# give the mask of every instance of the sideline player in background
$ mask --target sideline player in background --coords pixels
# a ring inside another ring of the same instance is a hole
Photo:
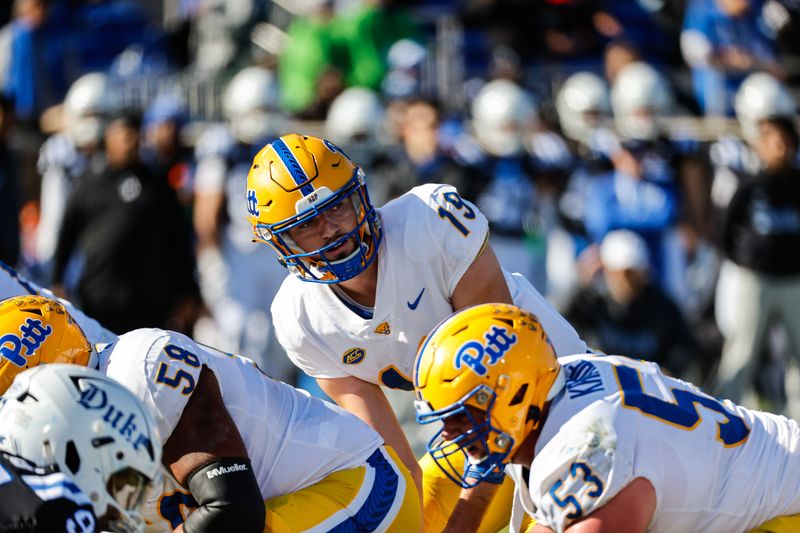
[[[334,143],[318,138],[290,133],[265,146],[256,156],[248,177],[247,205],[256,238],[271,245],[293,276],[287,276],[271,307],[277,337],[294,363],[317,381],[322,389],[340,405],[369,424],[392,446],[423,488],[425,531],[441,531],[446,525],[456,531],[496,531],[505,525],[510,506],[495,501],[481,526],[481,517],[504,477],[503,472],[481,470],[481,465],[467,465],[470,474],[496,483],[462,493],[424,456],[421,468],[381,387],[412,391],[411,375],[416,350],[433,326],[453,311],[474,304],[492,301],[513,302],[538,314],[561,355],[586,352],[586,344],[523,276],[503,271],[488,243],[488,221],[474,205],[462,199],[453,187],[434,184],[420,186],[376,210],[370,201],[363,172]],[[505,492],[510,500],[511,485],[508,481]]]
[[[21,533],[93,533],[97,531],[141,532],[144,525],[140,510],[146,492],[160,472],[161,446],[155,431],[155,422],[136,398],[120,384],[95,370],[75,365],[54,364],[37,367],[19,374],[0,401],[0,530]],[[4,349],[14,344],[10,332],[2,337]],[[16,337],[18,342],[35,341],[38,337]],[[83,339],[81,350],[90,351],[89,343]],[[48,325],[53,331],[61,325],[55,320]],[[66,315],[60,315],[61,322],[67,321]]]
[[[481,481],[469,480],[450,464],[454,457],[467,455],[470,461],[485,461],[505,469],[518,485],[511,531],[518,531],[523,511],[537,520],[534,532],[565,532],[612,531],[641,532],[696,531],[725,533],[750,530],[767,521],[760,530],[779,532],[797,531],[798,517],[786,516],[800,513],[800,425],[784,417],[746,409],[727,400],[714,399],[692,384],[665,376],[655,363],[615,356],[576,355],[557,359],[545,330],[535,315],[514,306],[503,304],[484,304],[460,311],[438,325],[421,348],[414,375],[419,423],[443,422],[442,428],[427,446],[437,463],[455,482],[468,486]]]
[[[185,531],[189,533],[227,529],[241,533],[252,531],[293,532],[315,528],[326,531],[340,527],[355,530],[402,532],[418,530],[421,520],[420,500],[411,476],[394,453],[370,427],[346,411],[262,374],[251,360],[198,345],[183,334],[156,329],[139,329],[122,335],[98,354],[100,371],[123,384],[139,398],[154,417],[164,449],[163,460],[168,472],[147,496],[143,514],[148,523],[147,532]],[[56,331],[55,323],[67,321],[69,335],[49,334],[24,354],[31,366],[79,352],[85,357],[73,357],[79,364],[87,359],[90,345],[59,302],[41,297],[23,296],[0,301],[0,332],[25,332],[33,319],[39,332]],[[15,369],[13,364],[0,365],[0,376]]]

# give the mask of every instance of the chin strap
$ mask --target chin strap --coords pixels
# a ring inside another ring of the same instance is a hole
[[[468,479],[477,479],[482,482],[486,482],[494,484],[501,484],[505,480],[504,463],[498,465],[492,464],[488,458],[479,463],[475,464],[465,460],[464,473],[464,477]]]

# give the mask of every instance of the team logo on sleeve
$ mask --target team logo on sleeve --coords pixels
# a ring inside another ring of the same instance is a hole
[[[20,334],[12,333],[8,333],[0,337],[0,357],[8,360],[13,364],[19,367],[24,367],[27,362],[26,358],[32,356],[41,346],[48,337],[53,333],[53,329],[51,325],[43,326],[40,319],[27,318],[24,324],[20,326]],[[26,352],[22,353],[24,348]]]
[[[386,322],[383,322],[375,328],[374,333],[382,335],[390,335],[391,333],[390,325]]]
[[[360,348],[356,347],[350,349],[344,353],[342,358],[342,362],[347,365],[353,365],[361,363],[364,359],[366,355],[365,349]]]
[[[472,340],[463,344],[458,350],[455,356],[454,365],[456,369],[460,369],[462,365],[470,368],[480,376],[485,376],[488,372],[487,365],[492,366],[517,342],[518,338],[515,334],[510,335],[507,329],[494,325],[484,335],[485,345],[476,340]]]

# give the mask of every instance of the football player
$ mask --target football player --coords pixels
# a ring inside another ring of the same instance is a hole
[[[286,532],[333,529],[400,532],[417,530],[421,523],[419,496],[414,481],[393,450],[366,424],[346,411],[263,374],[251,360],[199,345],[180,333],[154,329],[141,329],[121,335],[97,355],[99,370],[131,390],[153,416],[164,449],[163,461],[168,471],[147,495],[142,513],[149,532],[193,532],[229,530],[238,532],[261,531]],[[34,365],[69,356],[78,364],[86,364],[91,347],[75,324],[69,338],[55,335],[54,320],[72,322],[64,307],[53,299],[25,296],[0,301],[0,331],[25,333],[12,359],[5,347],[0,357],[8,359],[0,368],[0,379],[19,364]],[[114,419],[114,425],[124,425],[125,419],[110,411],[103,416]],[[33,342],[40,338],[61,343],[53,346]]]
[[[420,423],[442,422],[442,427],[428,445],[429,454],[450,478],[466,487],[482,482],[468,477],[452,465],[457,456],[505,470],[516,482],[515,514],[509,530],[518,532],[522,511],[536,519],[535,532],[639,531],[686,531],[723,532],[747,531],[777,517],[783,517],[763,528],[768,531],[797,531],[798,519],[785,516],[800,513],[800,424],[781,416],[751,410],[708,395],[692,384],[663,375],[655,363],[615,356],[574,355],[557,359],[545,327],[534,314],[510,304],[483,304],[459,311],[435,328],[421,348],[414,371],[417,417]]]
[[[410,391],[415,352],[432,327],[454,310],[482,302],[495,301],[512,302],[538,313],[559,354],[584,353],[587,345],[523,276],[503,271],[488,243],[488,219],[451,186],[432,184],[419,186],[377,210],[370,201],[363,173],[340,148],[326,140],[292,133],[269,143],[256,155],[248,178],[247,205],[256,238],[270,245],[293,276],[287,276],[271,307],[276,334],[293,363],[318,381],[321,388],[340,405],[368,423],[392,446],[423,488],[425,531],[439,531],[447,524],[459,531],[477,530],[488,502],[505,476],[491,471],[484,477],[496,483],[463,494],[425,457],[421,468],[381,387]],[[482,527],[487,532],[503,528],[511,505],[493,505]],[[480,465],[466,465],[469,475],[483,475]],[[505,484],[510,502],[511,484]]]
[[[155,423],[140,401],[121,385],[95,370],[72,364],[50,364],[19,373],[0,401],[0,531],[43,533],[93,533],[97,531],[141,532],[145,524],[139,512],[147,490],[160,472],[161,446],[155,430]],[[20,346],[30,347],[39,342],[52,345],[52,340],[73,339],[72,334],[79,331],[59,306],[54,305],[46,311],[51,319],[46,328],[37,328],[37,319],[33,318],[27,323],[32,327],[2,336],[4,355],[20,355]],[[88,355],[90,345],[83,338],[79,348]]]
[[[211,317],[201,319],[192,334],[198,341],[237,353],[246,353],[275,377],[289,379],[296,371],[286,360],[273,334],[268,310],[264,308],[263,302],[274,297],[284,276],[282,269],[275,264],[271,270],[264,266],[269,251],[252,246],[248,234],[247,222],[241,216],[241,196],[253,156],[265,142],[277,136],[285,119],[278,109],[278,86],[271,70],[253,65],[239,71],[226,86],[221,101],[226,123],[212,124],[202,132],[195,146],[196,169],[195,173],[193,219],[197,242],[198,272],[202,296],[208,306]]]
[[[116,337],[116,334],[105,328],[96,321],[86,315],[66,299],[58,298],[50,291],[26,279],[5,263],[0,260],[0,300],[12,297],[28,295],[41,296],[56,299],[63,304],[69,313],[75,320],[92,345],[111,343]],[[9,386],[10,381],[4,384],[0,381],[0,392]],[[3,364],[3,358],[0,356],[0,368]]]

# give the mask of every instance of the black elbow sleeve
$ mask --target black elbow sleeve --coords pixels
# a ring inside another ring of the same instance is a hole
[[[266,514],[265,506],[250,460],[246,458],[225,457],[213,461],[194,471],[188,478],[189,489],[200,507],[190,514],[184,524],[185,533],[239,532],[243,533],[256,532],[260,533],[264,530]]]

